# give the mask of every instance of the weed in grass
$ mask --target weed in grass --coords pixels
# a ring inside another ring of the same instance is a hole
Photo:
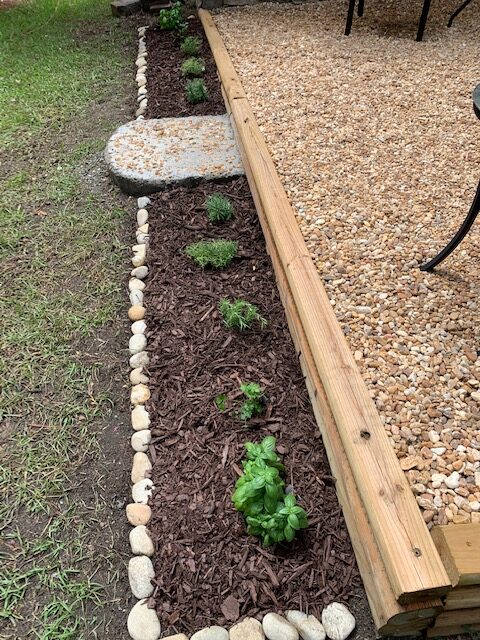
[[[230,264],[237,253],[238,243],[235,241],[220,239],[216,240],[202,241],[189,245],[185,251],[195,262],[203,268],[208,267],[219,268],[223,268]]]
[[[233,206],[230,200],[226,197],[218,193],[216,193],[208,197],[205,203],[205,206],[209,220],[214,223],[224,222],[228,220],[233,216],[234,212]]]
[[[230,329],[245,330],[250,328],[254,323],[258,323],[261,329],[267,325],[267,320],[261,316],[256,306],[242,299],[236,299],[232,302],[224,297],[219,303],[219,309],[225,324]]]
[[[208,100],[208,92],[205,84],[203,80],[199,78],[195,78],[187,82],[185,90],[186,96],[187,101],[192,104],[200,103]]]
[[[202,46],[202,42],[200,38],[196,36],[187,36],[182,42],[180,47],[183,54],[189,56],[197,56]]]
[[[183,76],[201,76],[205,71],[205,64],[203,60],[204,59],[192,57],[186,60],[181,66],[181,72]]]
[[[159,10],[159,25],[162,30],[175,31],[182,33],[185,29],[186,25],[185,21],[183,17],[182,6],[180,2],[175,2],[171,8]]]

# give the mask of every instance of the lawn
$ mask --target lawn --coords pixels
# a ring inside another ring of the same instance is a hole
[[[1,351],[0,432],[0,614],[1,638],[40,638],[44,640],[119,636],[125,618],[114,614],[127,608],[125,588],[116,589],[117,577],[124,569],[123,510],[128,473],[121,454],[128,441],[123,347],[128,330],[123,321],[124,296],[120,286],[127,261],[127,202],[111,190],[100,153],[111,130],[132,117],[131,62],[135,45],[134,22],[111,19],[108,3],[95,0],[35,0],[0,12],[0,238],[2,298],[0,312]]]

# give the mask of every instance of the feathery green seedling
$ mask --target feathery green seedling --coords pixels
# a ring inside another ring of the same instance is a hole
[[[285,483],[282,476],[286,470],[275,450],[276,442],[274,436],[266,436],[259,445],[250,442],[244,443],[247,454],[246,459],[242,461],[243,473],[237,481],[232,498],[235,508],[244,514],[247,525],[247,533],[261,538],[263,546],[267,546],[285,541],[290,542],[294,539],[297,531],[308,526],[306,511],[296,504],[296,499],[294,495],[285,493]]]
[[[255,321],[263,328],[267,325],[267,320],[261,316],[256,306],[242,299],[236,299],[232,302],[225,298],[219,301],[219,309],[225,324],[230,329],[246,330],[250,328]]]
[[[208,93],[207,89],[203,80],[199,78],[195,78],[187,82],[185,90],[186,94],[186,98],[188,102],[192,104],[196,104],[208,100]]]
[[[205,71],[205,65],[204,60],[200,58],[190,57],[181,65],[181,72],[183,76],[201,76]]]
[[[201,48],[202,42],[200,38],[195,36],[187,36],[182,42],[180,47],[183,54],[189,56],[196,56],[199,52]]]
[[[221,239],[217,240],[202,241],[189,245],[185,251],[195,262],[203,268],[207,267],[220,268],[224,268],[232,261],[236,254],[238,246],[238,242],[234,241]]]
[[[223,222],[228,220],[233,216],[234,210],[231,201],[226,197],[218,193],[215,193],[208,197],[205,204],[209,220],[214,223]]]
[[[183,32],[187,26],[183,18],[182,7],[181,2],[175,2],[171,8],[160,10],[159,17],[159,25],[162,30]]]

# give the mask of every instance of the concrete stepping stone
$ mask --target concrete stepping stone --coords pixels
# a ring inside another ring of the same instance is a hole
[[[158,191],[170,185],[186,183],[200,179],[220,179],[234,176],[243,175],[244,171],[228,115],[218,116],[198,116],[179,118],[136,120],[119,127],[109,140],[105,152],[105,158],[113,181],[125,192],[132,195],[144,195]]]

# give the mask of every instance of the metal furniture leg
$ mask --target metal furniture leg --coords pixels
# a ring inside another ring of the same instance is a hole
[[[454,251],[464,238],[472,226],[477,216],[480,212],[480,182],[479,182],[473,202],[467,215],[463,223],[460,228],[452,239],[442,251],[434,258],[430,261],[420,266],[420,271],[431,271]]]
[[[359,2],[357,10],[357,15],[360,17],[362,17],[364,12],[364,0],[359,0]],[[467,0],[467,2],[471,2],[471,0]]]
[[[472,0],[465,0],[460,7],[456,9],[454,13],[450,16],[447,26],[451,27],[453,23],[453,20],[470,4]]]
[[[351,30],[356,0],[349,0],[349,6],[347,15],[347,19],[345,31],[345,35],[347,36],[350,34]]]
[[[424,32],[430,8],[431,0],[424,0],[424,2],[421,15],[418,29],[417,34],[416,41],[421,41],[423,37]]]

